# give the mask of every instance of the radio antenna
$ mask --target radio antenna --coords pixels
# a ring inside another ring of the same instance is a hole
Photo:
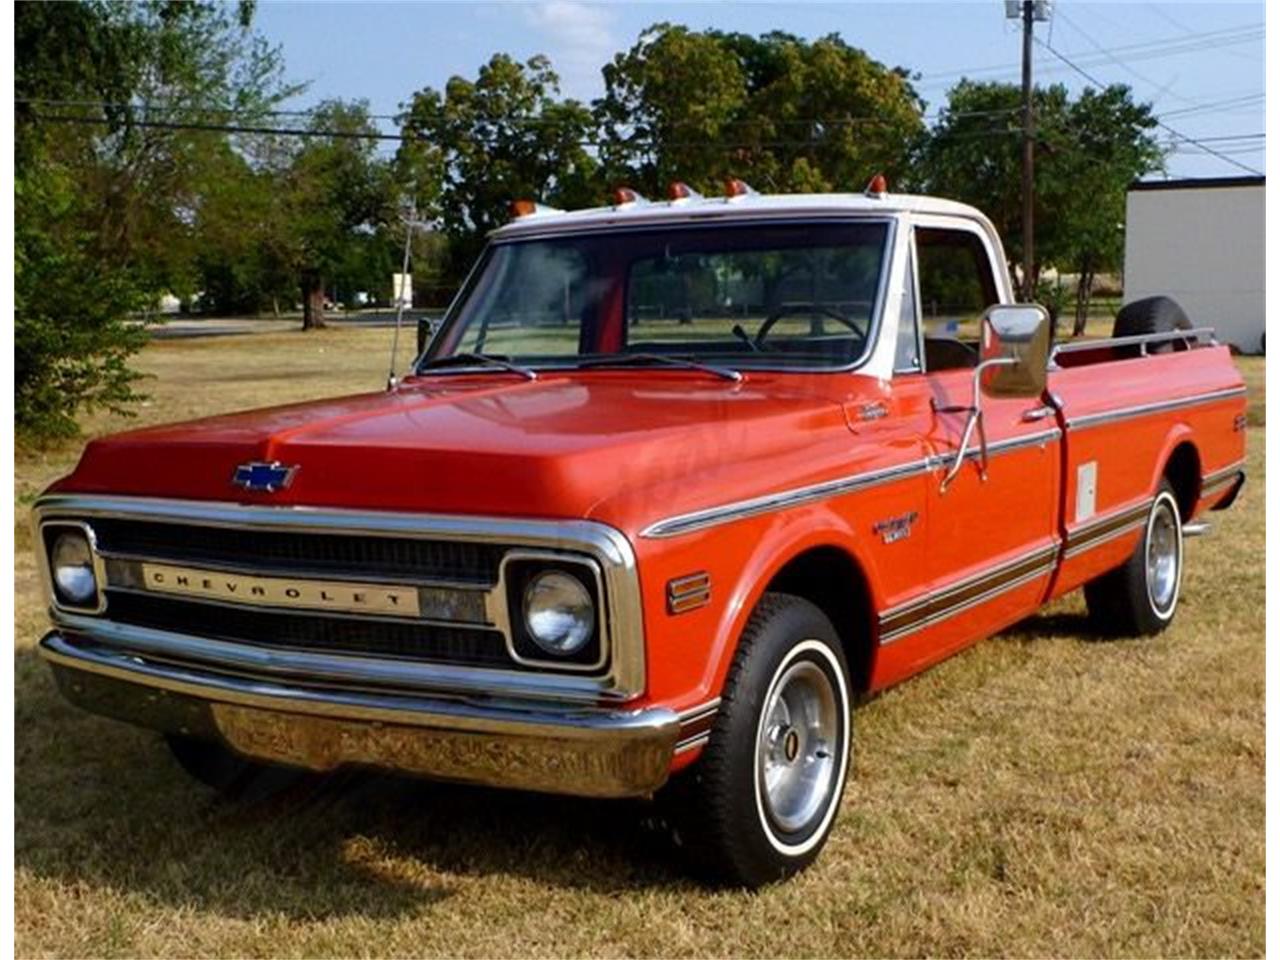
[[[405,226],[405,239],[399,289],[396,293],[397,305],[395,326],[386,389],[390,392],[396,390],[400,382],[396,374],[396,363],[403,316],[406,300],[412,298],[412,285],[408,278],[411,252],[411,243],[414,229],[417,224],[415,205],[410,201],[403,209],[403,218]]]

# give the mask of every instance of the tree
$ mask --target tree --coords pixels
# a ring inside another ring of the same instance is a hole
[[[414,95],[400,121],[406,139],[396,156],[398,179],[408,187],[422,218],[438,218],[451,241],[455,272],[460,273],[471,263],[488,232],[508,221],[510,204],[516,198],[535,198],[554,205],[585,206],[599,196],[595,162],[586,147],[592,130],[592,113],[578,101],[558,99],[558,78],[546,57],[535,56],[523,64],[501,53],[482,66],[475,82],[456,76],[449,80],[443,93],[427,87]]]
[[[1069,262],[1077,278],[1073,336],[1085,333],[1094,280],[1098,272],[1119,270],[1123,261],[1127,190],[1130,184],[1141,176],[1163,168],[1163,153],[1152,135],[1157,125],[1149,104],[1134,104],[1127,87],[1112,85],[1101,91],[1086,89],[1071,107],[1067,130],[1047,129],[1045,139],[1045,152],[1059,161],[1073,189],[1060,207]]]
[[[1046,265],[1077,273],[1077,329],[1082,331],[1093,274],[1119,265],[1124,241],[1120,232],[1128,183],[1161,166],[1161,153],[1151,133],[1156,125],[1150,105],[1133,103],[1128,87],[1116,85],[1099,92],[1088,88],[1074,103],[1063,85],[1054,85],[1033,90],[1037,135],[1035,150],[1035,282]],[[1011,269],[1022,260],[1023,234],[1021,195],[1021,91],[1014,84],[961,81],[949,93],[947,106],[919,152],[918,162],[924,189],[981,208],[1002,235]]]
[[[661,195],[669,181],[680,178],[705,191],[716,191],[728,177],[741,177],[774,192],[860,190],[876,172],[897,180],[906,174],[911,151],[922,134],[921,104],[904,71],[887,68],[834,34],[811,42],[780,31],[757,37],[739,33],[695,32],[681,26],[657,24],[604,68],[606,95],[594,105],[602,139],[601,152],[609,180],[627,182],[647,193]]]
[[[309,129],[311,134],[302,140],[302,146],[291,156],[278,184],[280,203],[274,212],[275,231],[297,276],[303,300],[303,330],[324,326],[326,283],[351,262],[355,249],[367,244],[380,226],[392,217],[396,194],[389,164],[377,156],[375,132],[366,102],[326,101],[312,113]]]
[[[650,196],[663,196],[667,182],[681,178],[698,188],[713,189],[734,165],[735,140],[747,140],[748,132],[743,126],[748,98],[748,78],[737,55],[721,36],[663,23],[648,28],[628,51],[618,54],[603,69],[606,93],[594,106],[601,137],[601,154],[610,184],[627,184]]]
[[[88,2],[20,5],[15,10],[15,424],[20,434],[35,441],[76,433],[76,413],[89,406],[124,412],[134,395],[127,359],[145,341],[145,332],[130,316],[154,305],[161,292],[192,290],[192,228],[208,178],[208,162],[227,137],[217,132],[155,126],[157,121],[179,121],[193,113],[253,118],[290,91],[281,84],[279,55],[250,30],[253,4]]]

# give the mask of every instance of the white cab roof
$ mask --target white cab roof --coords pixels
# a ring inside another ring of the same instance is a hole
[[[695,198],[673,201],[650,201],[572,211],[544,210],[516,219],[491,233],[493,239],[514,239],[529,235],[625,227],[744,219],[895,215],[905,213],[954,217],[976,221],[994,236],[994,230],[985,216],[973,206],[935,197],[906,194],[888,194],[873,196],[861,193],[829,193],[825,194],[750,194],[729,199],[718,197]]]

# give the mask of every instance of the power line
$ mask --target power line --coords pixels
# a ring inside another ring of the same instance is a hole
[[[1153,117],[1157,125],[1178,139],[1201,147],[1205,152],[1217,157],[1227,163],[1251,174],[1261,176],[1262,171],[1236,160],[1230,156],[1211,147],[1205,146],[1203,140],[1190,137],[1176,129],[1157,117]],[[1038,43],[1070,68],[1088,81],[1101,89],[1105,89],[1107,85],[1098,79],[1053,47],[1037,40]]]
[[[216,107],[202,107],[176,104],[115,102],[94,100],[72,100],[29,98],[15,98],[14,102],[34,107],[74,107],[107,110],[129,110],[161,114],[188,114],[225,117],[227,122],[238,116],[312,118],[323,115],[322,109],[247,111]],[[867,125],[891,125],[898,122],[881,115],[820,118],[756,119],[728,118],[715,124],[721,127],[837,127]],[[1017,113],[1019,108],[1003,108],[950,114],[943,110],[921,113],[918,118],[925,121],[939,119],[946,115],[968,117],[993,116]],[[531,126],[553,126],[569,122],[563,119],[539,117],[507,117],[500,122]],[[365,114],[364,118],[370,120],[403,123],[411,116],[407,112],[403,114]],[[676,117],[663,121],[663,126],[676,127],[701,125],[706,122],[700,119]],[[637,121],[609,122],[613,127],[634,127],[639,125]]]
[[[222,123],[150,120],[130,120],[129,125],[139,128],[176,131],[215,132],[234,134],[291,136],[305,138],[432,143],[431,138],[424,134],[389,133],[370,130],[365,131],[283,127]],[[594,138],[569,141],[582,147],[664,147],[672,149],[706,148],[708,141],[678,141],[631,137],[617,141]],[[808,148],[828,146],[831,141],[813,137],[805,139],[740,141],[715,143],[718,148],[740,150],[783,147]],[[97,126],[109,125],[109,121],[101,117],[59,114],[38,114],[35,119],[41,122]],[[1020,132],[1016,130],[982,130],[957,135],[966,138],[1010,135]],[[473,142],[493,143],[482,137],[470,137]]]
[[[287,136],[318,139],[372,140],[398,142],[432,142],[425,134],[411,134],[311,128],[276,127],[257,125],[138,120],[133,122],[134,126],[176,131],[213,132],[234,134]],[[1175,138],[1157,142],[1157,146],[1172,148],[1184,144],[1198,145],[1212,143],[1238,145],[1246,141],[1265,140],[1265,131],[1205,137],[1193,139],[1172,130],[1165,125]],[[597,147],[604,146],[690,148],[708,146],[705,141],[685,142],[635,137],[619,141],[607,141],[596,138],[575,140],[576,145]],[[830,143],[820,138],[723,142],[715,145],[726,150],[740,150],[775,147],[809,148],[826,146]],[[979,139],[1018,135],[1022,132],[1017,128],[989,129],[948,133],[949,139]],[[106,125],[108,121],[100,117],[41,114],[36,117],[42,122],[82,125]],[[1213,152],[1211,148],[1203,147],[1206,152]]]
[[[1108,48],[1099,48],[1099,52],[1082,57],[1081,62],[1087,66],[1101,66],[1115,56],[1125,56],[1131,60],[1144,60],[1207,51],[1265,39],[1265,23],[1240,26],[1185,36],[1137,43]],[[971,75],[1008,72],[1020,68],[1020,62],[972,67],[922,75],[920,79],[928,84]]]
[[[1265,103],[1266,93],[1261,93],[1254,94],[1201,103],[1197,105],[1164,112],[1160,115],[1165,119],[1177,116],[1187,116],[1198,113],[1211,112],[1228,108],[1246,106]]]

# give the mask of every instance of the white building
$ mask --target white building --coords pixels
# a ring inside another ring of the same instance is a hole
[[[1170,296],[1182,306],[1195,326],[1215,327],[1219,341],[1234,344],[1246,353],[1261,350],[1265,316],[1265,177],[1250,177],[1137,182],[1131,186],[1127,196],[1124,284],[1125,302],[1159,294]]]

